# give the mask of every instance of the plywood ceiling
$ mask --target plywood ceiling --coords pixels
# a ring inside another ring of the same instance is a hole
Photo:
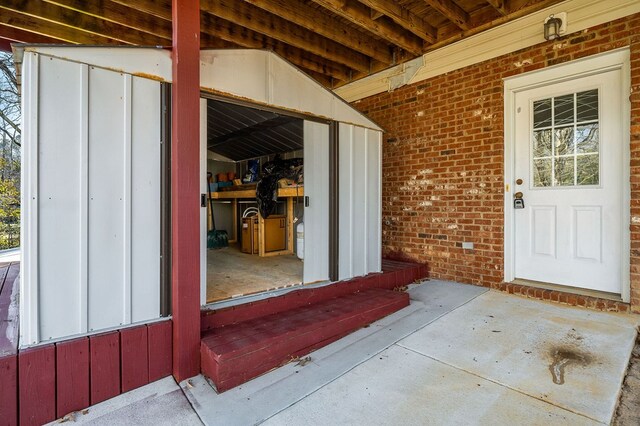
[[[262,48],[272,50],[302,69],[328,88],[335,88],[461,39],[557,3],[562,0],[201,0],[201,48]],[[0,39],[30,43],[61,43],[107,45],[171,46],[171,0],[1,0],[0,5]]]

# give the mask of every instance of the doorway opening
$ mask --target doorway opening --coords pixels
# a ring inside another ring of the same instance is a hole
[[[215,99],[206,99],[206,112],[203,138],[206,142],[206,193],[202,196],[206,201],[206,303],[212,303],[303,284],[304,232],[304,119],[297,117]]]

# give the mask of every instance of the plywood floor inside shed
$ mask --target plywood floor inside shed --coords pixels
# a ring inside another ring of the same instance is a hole
[[[287,255],[264,257],[242,253],[235,244],[225,248],[207,250],[207,302],[210,303],[242,295],[246,295],[300,284],[302,280],[303,262],[294,255]]]

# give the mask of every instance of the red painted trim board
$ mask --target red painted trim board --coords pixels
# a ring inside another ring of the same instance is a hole
[[[19,417],[21,425],[41,425],[56,419],[56,397],[55,350],[55,345],[49,345],[20,352],[18,361],[19,393]]]
[[[121,361],[121,391],[126,392],[144,385],[149,382],[148,361],[148,347],[147,326],[140,326],[142,327],[128,328],[120,331]]]
[[[90,398],[90,404],[93,405],[118,395],[120,394],[120,334],[116,332],[93,336],[89,338],[90,352],[90,361],[91,365],[90,372],[91,383]]]
[[[2,424],[9,426],[18,425],[18,384],[17,355],[13,355],[5,356],[0,358],[0,412],[2,415],[0,418]]]
[[[57,418],[60,418],[72,412],[86,408],[90,405],[90,390],[89,345],[89,338],[82,338],[56,344],[56,374],[57,378],[56,382],[57,400]]]
[[[147,328],[148,332],[148,353],[149,383],[165,377],[171,375],[172,371],[172,321],[164,321],[159,323],[149,324]]]
[[[197,375],[200,368],[199,346],[200,342],[200,199],[200,152],[199,117],[200,85],[199,81],[200,13],[199,0],[172,0],[173,45],[172,54],[172,130],[171,153],[172,277],[173,349],[173,375],[179,381]]]

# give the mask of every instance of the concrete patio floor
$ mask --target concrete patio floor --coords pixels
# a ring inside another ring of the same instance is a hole
[[[310,359],[291,363],[222,394],[217,394],[202,376],[177,384],[168,378],[90,408],[86,415],[75,415],[75,422],[106,424],[179,424],[242,425],[258,424],[279,425],[374,424],[378,425],[411,424],[610,424],[640,321],[639,316],[599,312],[522,298],[473,286],[431,280],[409,289],[412,301],[410,306],[311,354]]]

